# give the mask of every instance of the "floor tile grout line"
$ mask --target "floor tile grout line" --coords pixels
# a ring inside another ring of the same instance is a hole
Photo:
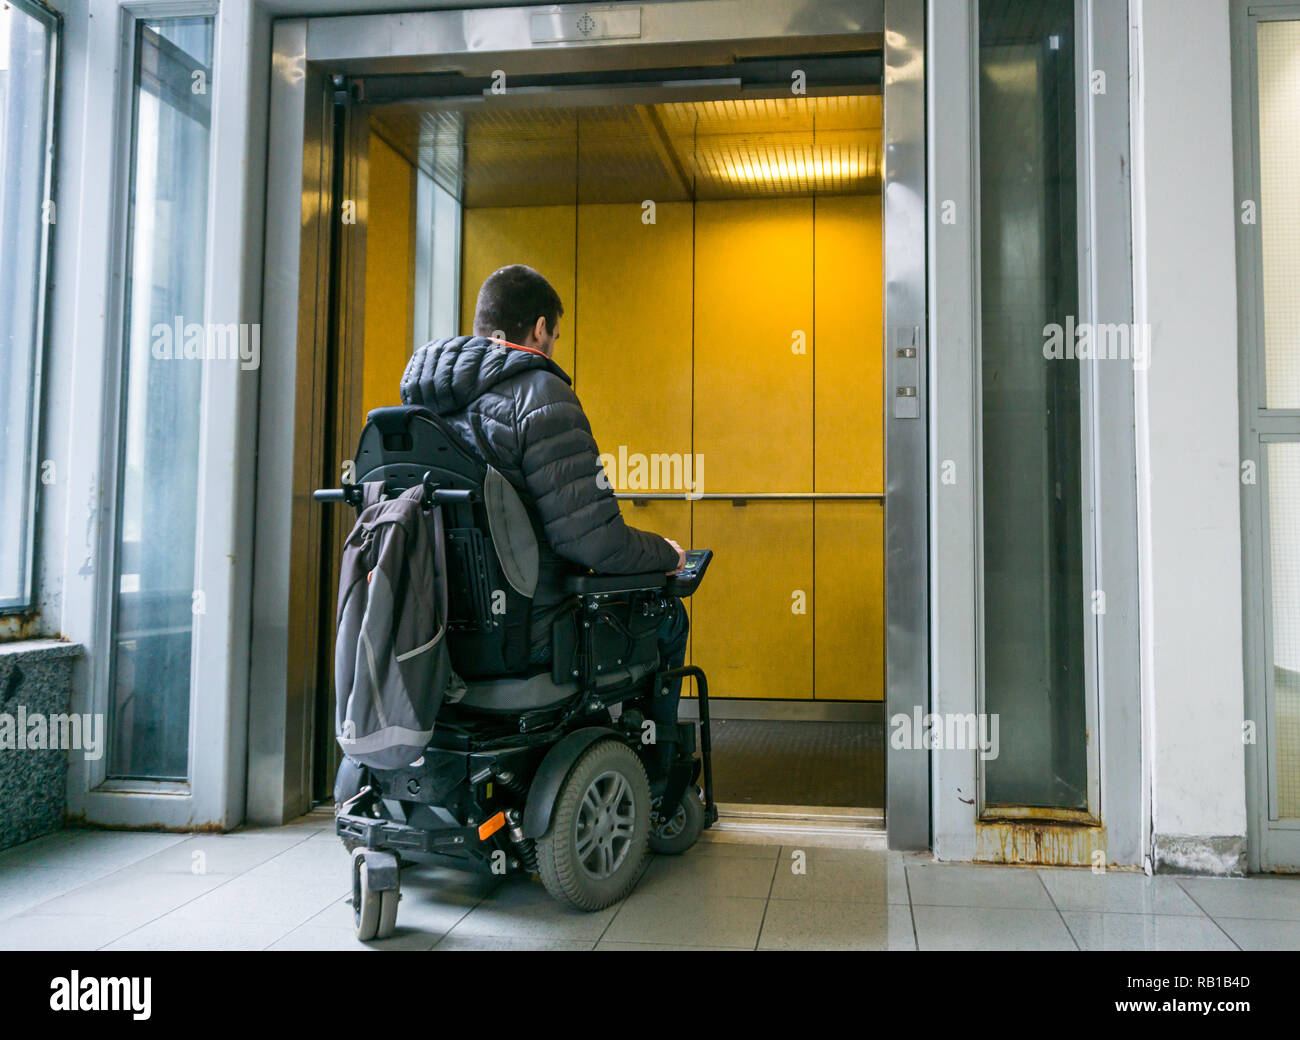
[[[156,853],[154,853],[132,862],[107,873],[96,877],[72,888],[66,890],[26,909],[19,914],[27,914],[37,910],[42,906],[87,887],[109,879],[119,873],[122,873],[139,864]],[[200,898],[224,886],[239,877],[243,876],[242,873],[229,876],[226,881],[203,892],[170,909],[157,917],[151,919],[134,928],[130,929],[119,938],[123,938],[160,919],[188,904],[196,899]],[[171,848],[175,848],[184,844],[196,836],[191,836],[178,842],[174,843],[166,849],[160,850],[158,852],[167,851]],[[33,916],[73,916],[71,915],[53,915],[49,914],[41,915],[37,914]],[[112,916],[110,915],[84,915],[87,916]],[[163,876],[171,876],[170,872]],[[113,942],[119,941],[118,939],[114,939]],[[102,947],[97,947],[97,949],[102,949]]]
[[[110,942],[95,949],[102,950],[108,946],[126,939],[145,928],[180,910],[184,907],[219,890],[239,879],[247,876],[254,870],[297,848],[311,838],[306,838],[294,843],[275,855],[264,861],[239,873],[229,876],[226,880],[183,902],[159,915],[144,922],[138,926],[129,930]],[[305,922],[290,926],[287,931],[274,941],[278,942]],[[169,847],[174,848],[187,842],[181,841]],[[192,835],[187,841],[199,837],[199,835]],[[326,905],[318,914],[328,909]]]
[[[914,905],[923,908],[982,910],[1008,910],[1041,911],[1055,910],[1056,906],[1045,907],[1041,905],[1014,905],[970,903],[939,903],[919,902]],[[1161,915],[1165,916],[1179,916],[1177,915]]]
[[[1046,884],[1039,869],[1034,867],[1034,874],[1049,900],[1068,936],[1074,944],[1076,951],[1082,951],[1083,947],[1066,920],[1050,889]]]
[[[60,889],[53,894],[12,914],[0,915],[0,922],[8,921],[14,918],[30,912],[46,904],[85,887],[108,879],[116,874],[134,867],[145,860],[179,846],[192,839],[194,835],[177,836],[180,840],[162,848],[100,874],[96,874],[69,887]],[[95,833],[143,833],[141,832],[123,832],[101,831]]]
[[[42,843],[58,848],[76,842],[76,835],[82,834],[135,836],[139,835],[160,836],[175,838],[173,845],[182,843],[193,835],[185,834],[172,834],[168,832],[147,832],[104,830],[92,828],[80,828],[66,827],[61,830],[37,837],[4,850],[0,853],[0,872],[12,867],[12,860],[23,858],[18,854],[35,855],[37,851],[35,846]],[[43,847],[40,851],[45,854],[52,850]],[[152,855],[164,848],[147,854]]]
[[[784,860],[783,854],[787,846],[779,846],[769,883],[769,889],[764,902],[763,911],[754,943],[753,950],[757,952],[761,944],[762,937],[766,922],[766,917],[772,901],[776,876]]]
[[[635,893],[650,870],[658,857],[647,853],[645,864],[640,871],[628,892],[618,903],[617,908],[593,944],[592,949],[595,950],[599,944],[603,940],[617,918],[624,908],[629,898]]]
[[[129,930],[122,935],[97,949],[102,950],[113,943],[124,940],[144,928],[159,921],[193,902],[210,894],[244,876],[244,873],[230,876],[223,882],[169,909],[156,917],[152,918]]]
[[[430,952],[440,945],[470,914],[484,903],[488,896],[498,891],[504,883],[499,880],[490,891],[482,893],[473,904],[464,911],[449,928],[444,931],[425,952]]]
[[[475,909],[482,904],[490,893],[485,893],[477,897],[472,906],[466,907],[451,925],[437,936],[426,950],[413,952],[429,952],[436,946]],[[305,921],[290,928],[288,932],[276,939],[271,945],[281,941],[300,929],[311,926],[312,922],[330,911],[334,904],[330,903]],[[351,894],[347,893],[339,902],[346,902],[350,905]],[[345,929],[331,927],[331,930],[347,931]]]
[[[330,912],[335,903],[331,903],[322,908],[304,922],[291,928],[289,932],[278,938],[275,942],[281,941],[300,929],[313,926],[312,922]],[[447,930],[440,933],[434,941],[434,945],[479,904],[477,901],[473,906],[466,909]],[[351,893],[345,893],[343,898],[338,901],[351,905]],[[332,926],[317,925],[313,927],[327,927],[332,930],[347,931],[343,928]],[[480,902],[485,897],[478,897]]]
[[[907,869],[907,864],[903,862],[902,867],[909,911],[909,916],[912,928],[913,944],[913,952],[920,952],[919,934],[917,928],[915,916],[915,905],[912,899],[910,888],[910,875]]]
[[[1191,892],[1187,890],[1183,883],[1183,878],[1174,878],[1175,881],[1179,888],[1192,902],[1224,935],[1233,945],[1238,951],[1243,949],[1230,934],[1229,935],[1213,914],[1206,910]]]
[[[156,850],[101,874],[96,875],[78,884],[63,890],[28,909],[34,909],[39,906],[90,885],[108,880],[117,875],[137,867],[145,861],[194,841],[211,836],[196,834],[177,835],[181,840],[172,843],[164,848]],[[308,839],[302,839],[254,866],[260,866],[297,847]],[[186,872],[164,871],[143,871],[147,874],[152,873],[167,875]],[[154,832],[120,832],[124,833],[156,833]],[[119,833],[117,832],[98,832],[102,833]],[[29,912],[25,910],[19,913]]]

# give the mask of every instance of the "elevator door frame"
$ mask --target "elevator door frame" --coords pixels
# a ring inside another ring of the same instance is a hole
[[[517,8],[303,19],[276,22],[273,46],[264,323],[267,342],[296,345],[263,360],[258,485],[256,607],[250,701],[249,818],[262,823],[285,820],[310,807],[312,707],[322,659],[312,625],[321,618],[321,577],[313,567],[327,533],[309,492],[331,473],[323,433],[327,414],[316,390],[324,385],[332,341],[329,309],[331,257],[348,246],[332,216],[343,202],[333,182],[332,76],[448,69],[484,76],[504,67],[521,74],[545,71],[561,49],[566,72],[720,64],[742,56],[788,56],[879,48],[884,56],[884,210],[886,535],[886,717],[929,711],[927,469],[924,22],[924,0],[672,0],[656,3]],[[919,850],[930,846],[929,755],[887,746],[885,811],[889,847]],[[639,36],[532,44],[537,30],[568,37],[585,13],[614,10],[639,14]],[[357,201],[357,223],[366,225],[364,196]]]
[[[1143,761],[1142,690],[1140,669],[1135,388],[1137,377],[1132,365],[1112,362],[1094,367],[1082,406],[1087,411],[1091,473],[1085,473],[1093,508],[1085,508],[1085,537],[1095,545],[1085,589],[1105,595],[1089,651],[1095,680],[1089,687],[1090,812],[1015,806],[987,813],[982,802],[982,764],[968,748],[939,749],[933,757],[934,852],[938,859],[1109,865],[1140,865],[1151,824]],[[930,390],[934,401],[931,434],[937,484],[931,508],[934,712],[945,719],[975,717],[982,709],[982,489],[975,478],[981,462],[980,275],[978,136],[978,0],[969,0],[928,24],[931,163],[929,173],[930,206],[938,214],[947,206],[956,219],[932,221],[928,230],[933,344]],[[1080,322],[1142,323],[1134,310],[1129,91],[1140,90],[1140,80],[1130,78],[1128,9],[1112,0],[1074,0],[1076,33],[1076,103],[1081,122],[1078,139]],[[945,466],[957,479],[943,481]]]

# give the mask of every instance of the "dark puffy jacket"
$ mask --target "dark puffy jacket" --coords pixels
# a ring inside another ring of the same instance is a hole
[[[415,351],[400,381],[402,403],[423,406],[446,420],[467,446],[506,477],[534,513],[545,535],[533,612],[532,640],[535,647],[547,641],[551,606],[563,598],[562,576],[585,569],[614,574],[665,572],[675,568],[678,556],[662,537],[625,525],[612,490],[602,478],[597,447],[588,421],[566,375],[552,360],[532,351],[509,347],[482,337],[457,337],[429,343]]]

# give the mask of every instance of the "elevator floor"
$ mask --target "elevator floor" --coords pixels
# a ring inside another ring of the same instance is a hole
[[[884,807],[883,727],[879,723],[713,719],[712,728],[715,800],[725,803],[871,808]]]

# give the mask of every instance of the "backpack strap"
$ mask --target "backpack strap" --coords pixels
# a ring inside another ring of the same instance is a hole
[[[424,489],[422,485],[416,485],[402,493],[401,497],[412,499],[425,515],[431,519],[431,533],[438,601],[438,631],[434,638],[435,641],[441,640],[445,635],[448,624],[449,606],[449,576],[446,563],[446,545],[443,513],[441,505],[435,502],[426,510],[423,506]]]
[[[439,589],[440,613],[439,611],[440,637],[445,631],[448,623],[449,607],[449,587],[450,577],[447,571],[444,520],[441,506],[435,502],[432,508],[433,516],[433,544],[437,581]]]
[[[438,586],[439,616],[439,631],[436,638],[443,640],[449,626],[449,606],[450,576],[447,570],[445,524],[442,506],[435,502],[432,506],[432,533],[435,568],[435,580]],[[444,702],[450,704],[459,702],[466,694],[466,685],[453,669],[449,669],[447,684],[443,692]]]

